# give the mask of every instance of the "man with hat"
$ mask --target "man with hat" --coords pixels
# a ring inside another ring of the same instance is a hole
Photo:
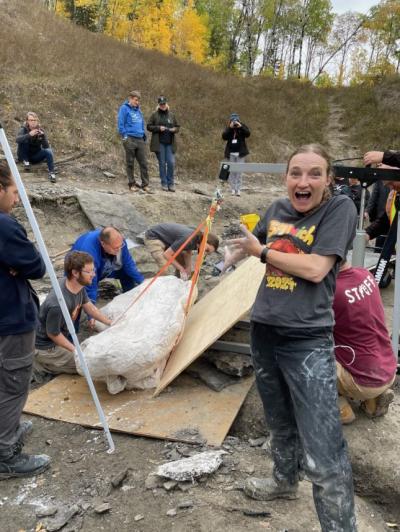
[[[249,151],[246,144],[246,140],[250,135],[250,130],[244,123],[240,121],[240,116],[236,113],[231,113],[228,123],[222,134],[223,140],[227,141],[224,154],[225,158],[233,162],[244,162],[245,156],[249,154]],[[231,172],[229,178],[232,195],[240,196],[241,182],[241,172]]]
[[[128,95],[128,98],[121,106],[118,113],[118,130],[122,140],[126,155],[126,169],[127,173],[129,190],[133,191],[137,191],[141,188],[144,192],[152,193],[149,187],[149,182],[146,151],[145,146],[146,139],[144,118],[140,108],[140,100],[141,96],[139,91],[135,90]],[[134,160],[137,160],[140,168],[141,182],[141,186],[135,182],[134,175]]]
[[[150,145],[150,151],[155,152],[158,160],[160,177],[162,190],[166,191],[175,192],[174,176],[176,143],[175,135],[179,130],[180,127],[175,116],[170,110],[166,97],[162,95],[158,97],[158,103],[156,111],[152,114],[147,124],[147,128],[152,134]]]

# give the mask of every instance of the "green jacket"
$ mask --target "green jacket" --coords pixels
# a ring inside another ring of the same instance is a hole
[[[171,137],[172,150],[174,154],[177,148],[176,141],[176,134],[179,130],[180,127],[174,114],[169,109],[164,112],[157,109],[151,116],[147,124],[147,130],[152,133],[150,145],[150,151],[154,152],[158,152],[160,149],[160,126],[164,126],[168,128],[176,128],[175,133],[171,133]]]

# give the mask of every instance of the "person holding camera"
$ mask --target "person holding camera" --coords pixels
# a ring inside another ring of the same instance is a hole
[[[39,123],[39,119],[37,114],[33,112],[28,112],[24,123],[21,127],[16,137],[17,147],[17,157],[19,162],[22,162],[25,169],[29,170],[31,164],[36,164],[46,160],[49,172],[48,177],[50,182],[55,183],[56,179],[54,164],[54,157],[45,132]]]
[[[176,144],[175,134],[178,132],[180,127],[174,114],[170,111],[166,96],[159,96],[157,109],[151,116],[146,127],[152,134],[150,145],[150,151],[155,152],[158,160],[160,177],[162,190],[166,191],[175,192],[174,176]]]
[[[250,130],[245,124],[240,121],[240,116],[236,113],[231,113],[228,124],[222,134],[223,140],[227,141],[224,154],[226,159],[233,162],[245,162],[245,156],[249,154],[249,151],[246,144],[246,140],[250,135]],[[229,180],[232,195],[240,196],[241,182],[241,172],[231,172],[230,175]]]

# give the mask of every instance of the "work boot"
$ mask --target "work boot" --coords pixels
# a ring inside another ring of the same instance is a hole
[[[142,189],[143,192],[149,194],[154,194],[154,191],[148,186],[143,186]]]
[[[26,160],[23,161],[23,166],[25,171],[30,171],[30,162]]]
[[[369,418],[374,418],[383,416],[387,414],[389,406],[394,400],[394,393],[392,389],[388,389],[382,394],[375,398],[364,401],[361,405],[361,407],[365,413]]]
[[[287,482],[278,482],[272,477],[262,479],[251,477],[246,480],[244,486],[244,493],[249,497],[253,499],[267,501],[279,498],[290,499],[297,499],[297,492],[298,484],[290,484]]]
[[[51,172],[48,174],[48,178],[51,183],[56,183],[57,181],[57,180],[56,176],[54,172]]]
[[[162,190],[168,192],[169,190],[167,186],[162,186]]]
[[[22,421],[20,424],[20,434],[19,439],[23,441],[24,443],[27,437],[33,430],[33,424],[31,421],[27,420],[28,421]]]
[[[174,186],[172,185],[168,187],[168,190],[171,192],[175,192],[176,190]]]
[[[339,396],[338,403],[340,414],[340,420],[343,425],[350,424],[355,420],[355,415],[350,405],[344,396]]]
[[[31,455],[19,453],[6,460],[4,459],[0,459],[0,480],[17,477],[33,476],[41,473],[47,469],[50,465],[51,460],[49,456],[45,455]]]

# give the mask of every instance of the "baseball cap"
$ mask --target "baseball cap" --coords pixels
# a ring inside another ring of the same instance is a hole
[[[236,113],[232,113],[230,116],[230,120],[233,121],[239,121],[240,119],[239,115]]]
[[[167,98],[164,96],[159,96],[158,98],[158,102],[159,104],[163,104],[167,103]]]

